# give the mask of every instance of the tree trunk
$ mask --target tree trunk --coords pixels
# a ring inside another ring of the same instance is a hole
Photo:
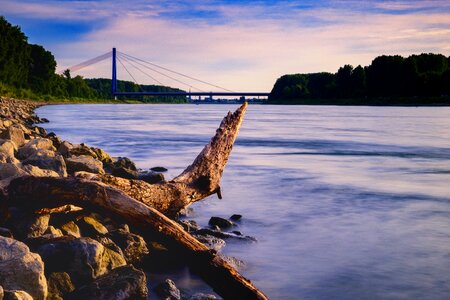
[[[60,207],[64,205],[74,205],[109,216],[119,221],[123,221],[132,226],[150,241],[155,238],[167,244],[170,248],[175,249],[184,255],[190,267],[200,275],[218,294],[227,299],[267,299],[267,297],[248,280],[241,275],[218,255],[189,234],[179,225],[158,211],[130,197],[121,191],[102,183],[90,181],[79,178],[34,177],[27,176],[14,179],[8,187],[8,205],[17,206],[35,210],[46,208],[50,209]]]

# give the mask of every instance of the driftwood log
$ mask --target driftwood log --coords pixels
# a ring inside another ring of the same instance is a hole
[[[35,177],[28,176],[15,179],[10,184],[8,190],[10,204],[35,210],[46,208],[54,208],[70,204],[109,216],[117,220],[122,220],[135,228],[146,237],[152,239],[156,238],[167,243],[185,257],[190,267],[196,272],[219,294],[227,299],[267,299],[265,295],[260,291],[247,279],[241,275],[217,254],[208,248],[188,233],[179,225],[158,211],[130,197],[121,191],[100,182],[95,182],[79,178],[69,178]]]
[[[215,135],[199,154],[192,164],[185,169],[179,176],[168,182],[164,182],[156,184],[152,184],[139,180],[131,180],[109,175],[96,175],[83,173],[79,174],[80,177],[92,180],[100,181],[110,186],[112,186],[122,191],[129,196],[149,206],[170,217],[174,217],[183,209],[194,202],[201,200],[213,194],[217,194],[221,199],[220,181],[224,169],[243,120],[244,115],[248,104],[244,103],[240,108],[233,113],[230,112],[223,120],[217,130]]]
[[[184,256],[190,267],[196,272],[219,294],[226,299],[268,299],[250,281],[241,275],[215,252],[208,248],[188,233],[179,225],[166,216],[175,216],[181,209],[216,192],[220,198],[220,178],[241,124],[246,108],[244,103],[234,114],[229,113],[224,119],[212,140],[197,157],[193,164],[172,181],[154,185],[137,180],[128,180],[110,176],[96,176],[84,174],[81,178],[72,177],[68,178],[38,177],[25,176],[13,180],[8,187],[8,201],[10,205],[19,206],[38,211],[60,211],[62,206],[73,205],[109,216],[132,226],[149,241],[157,239]]]

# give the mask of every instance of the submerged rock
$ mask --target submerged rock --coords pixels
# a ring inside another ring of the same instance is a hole
[[[221,228],[228,228],[233,226],[235,224],[229,220],[220,217],[216,217],[214,216],[212,217],[211,217],[208,223],[209,225],[214,226],[216,225],[217,226]]]
[[[166,280],[155,287],[155,291],[159,297],[160,297],[165,300],[179,300],[181,299],[181,295],[180,291],[176,286],[174,282],[170,279],[166,279]]]
[[[44,273],[44,265],[41,257],[37,254],[30,252],[28,246],[23,243],[13,239],[2,237],[0,237],[0,285],[6,290],[21,290],[25,291],[37,300],[45,300],[47,296],[47,282]]]
[[[150,169],[151,171],[158,172],[167,172],[168,170],[168,169],[163,167],[157,166],[158,167],[154,167]]]
[[[100,300],[127,300],[125,299],[134,300],[146,300],[148,297],[148,291],[145,273],[129,265],[117,268],[108,273],[97,278],[91,283],[76,290],[68,295],[67,299]]]
[[[151,172],[147,173],[139,174],[138,179],[141,180],[142,180],[148,183],[153,184],[165,181],[164,175],[160,173],[156,173]]]
[[[220,251],[224,246],[225,248],[226,243],[225,241],[219,238],[209,235],[195,235],[195,236],[198,240],[204,244],[209,248],[216,251],[216,252]]]
[[[237,214],[233,214],[229,219],[233,221],[237,221],[241,220],[242,216],[243,215]]]

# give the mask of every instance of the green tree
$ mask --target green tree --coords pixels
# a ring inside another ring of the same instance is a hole
[[[32,89],[38,92],[45,93],[49,93],[53,84],[55,75],[56,63],[55,59],[51,52],[45,50],[42,46],[38,45],[30,45],[30,56],[29,67],[28,86]]]

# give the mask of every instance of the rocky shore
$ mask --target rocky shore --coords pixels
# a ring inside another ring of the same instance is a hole
[[[162,269],[166,266],[186,262],[179,258],[180,251],[156,235],[154,239],[143,233],[136,224],[128,224],[124,218],[106,210],[90,209],[90,204],[77,206],[66,200],[74,188],[58,188],[61,204],[55,207],[34,205],[44,197],[35,192],[21,194],[20,183],[21,178],[54,178],[66,182],[72,178],[84,178],[76,182],[91,189],[84,179],[99,176],[98,181],[108,181],[110,185],[130,194],[130,185],[137,185],[146,188],[150,185],[160,184],[159,189],[166,188],[162,168],[146,171],[138,170],[133,162],[127,158],[113,158],[101,149],[63,141],[53,133],[48,133],[36,124],[49,121],[37,117],[33,110],[41,104],[21,100],[0,98],[0,299],[147,299],[149,293],[146,272],[153,269]],[[194,237],[209,247],[213,260],[231,274],[232,280],[251,288],[251,284],[234,273],[241,262],[232,258],[225,258],[217,263],[216,253],[225,245],[224,239],[232,238],[247,241],[255,240],[235,230],[233,226],[242,216],[236,215],[229,220],[215,217],[211,219],[209,228],[201,228],[193,221],[174,218],[184,229],[172,227]],[[217,295],[207,295],[199,293],[189,294],[179,290],[171,280],[167,279],[156,287],[155,292],[163,299],[217,299]],[[33,204],[23,205],[21,198],[25,198]],[[53,189],[48,180],[43,189]],[[122,188],[125,181],[129,190]],[[175,240],[181,233],[175,233]],[[255,299],[265,299],[262,295]],[[167,234],[161,227],[160,232]],[[80,195],[85,201],[86,196]]]

